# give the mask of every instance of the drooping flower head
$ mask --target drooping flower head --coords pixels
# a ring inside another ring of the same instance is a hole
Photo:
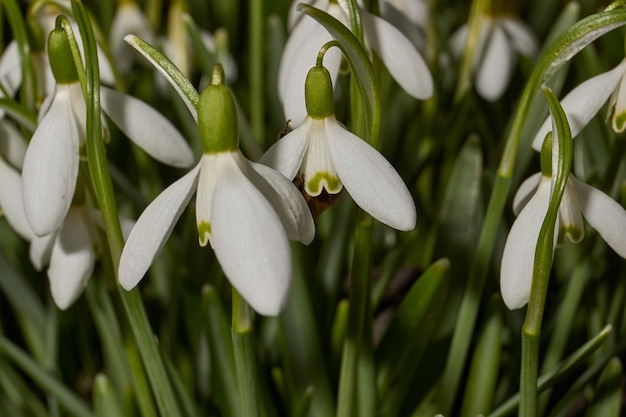
[[[510,310],[520,308],[528,303],[531,289],[535,253],[541,227],[548,208],[552,190],[551,153],[553,133],[548,135],[543,145],[541,156],[541,172],[533,175],[523,182],[514,198],[513,208],[518,217],[514,222],[506,241],[501,264],[501,292],[505,303]],[[554,246],[562,244],[567,239],[574,243],[580,242],[584,236],[583,216],[617,254],[626,259],[626,210],[610,197],[601,191],[582,182],[570,173],[568,177],[565,190],[558,210]]]
[[[366,49],[372,50],[379,56],[392,76],[410,96],[420,99],[426,99],[432,95],[434,87],[431,74],[423,58],[407,37],[387,21],[360,8],[359,11],[361,18]],[[295,24],[290,34],[282,54],[278,77],[278,88],[279,96],[282,101],[286,120],[291,120],[295,125],[299,125],[304,121],[306,114],[303,86],[310,66],[321,47],[332,39],[326,29],[309,16],[303,16]],[[348,13],[336,1],[318,0],[310,3],[314,6],[327,12],[345,25],[349,27]],[[339,51],[332,49],[326,55],[325,64],[334,82],[339,72],[341,57]]]
[[[310,69],[308,73],[305,86],[307,116],[302,124],[282,138],[263,155],[260,162],[274,168],[290,179],[300,177],[305,191],[309,196],[316,197],[324,191],[329,194],[338,194],[344,186],[358,206],[383,223],[399,230],[410,230],[415,227],[416,217],[415,204],[405,184],[393,167],[380,153],[360,138],[345,129],[335,118],[331,76],[328,70],[320,64]]]
[[[72,203],[79,167],[81,149],[85,143],[86,107],[81,87],[69,44],[63,29],[55,29],[50,33],[48,47],[51,68],[56,81],[55,91],[44,103],[40,112],[38,127],[34,133],[25,156],[23,171],[23,186],[26,215],[35,234],[39,236],[49,235],[59,228]],[[171,123],[148,105],[134,98],[107,88],[101,87],[101,104],[104,111],[126,135],[152,156],[165,163],[179,167],[189,166],[193,161],[193,154],[185,140]]]
[[[232,93],[224,84],[223,71],[218,63],[211,84],[202,92],[198,106],[198,125],[204,152],[196,167],[161,193],[143,212],[132,231],[122,253],[119,270],[119,280],[124,288],[131,289],[140,281],[169,236],[187,204],[196,191],[196,215],[200,246],[210,244],[227,278],[254,310],[265,315],[277,315],[284,306],[291,279],[291,257],[288,238],[308,244],[314,237],[314,224],[305,201],[292,183],[279,173],[263,165],[252,163],[243,156],[239,149],[236,108]]]

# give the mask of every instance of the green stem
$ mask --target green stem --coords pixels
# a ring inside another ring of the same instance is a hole
[[[240,402],[240,411],[243,415],[252,417],[260,415],[257,403],[257,375],[256,360],[254,338],[254,313],[246,302],[237,291],[233,288],[232,315],[232,329],[231,329],[234,351],[235,365]]]
[[[366,217],[360,221],[355,230],[355,245],[352,268],[350,294],[348,313],[348,322],[343,349],[339,383],[339,391],[337,417],[351,417],[357,415],[355,395],[357,391],[358,373],[360,358],[360,345],[364,339],[364,324],[366,320],[367,310],[370,294],[370,285],[369,281],[372,249],[371,245],[372,221],[368,216],[362,215]],[[368,381],[361,381],[367,384]]]
[[[264,118],[265,111],[264,104],[264,95],[263,86],[264,72],[263,51],[264,53],[263,31],[264,16],[263,9],[263,0],[249,0],[249,43],[250,47],[249,52],[250,110],[250,120],[254,134],[259,143],[263,146],[265,145],[264,132],[265,127]]]
[[[80,30],[84,44],[86,69],[85,70],[86,79],[87,133],[87,151],[89,170],[93,186],[105,226],[108,244],[114,271],[118,271],[120,257],[124,242],[119,222],[119,218],[110,175],[108,169],[102,133],[100,106],[100,90],[98,64],[96,52],[96,44],[87,13],[81,2],[74,0],[72,5]],[[127,292],[117,285],[129,321],[149,378],[161,414],[165,416],[180,415],[171,386],[144,308],[138,290]]]

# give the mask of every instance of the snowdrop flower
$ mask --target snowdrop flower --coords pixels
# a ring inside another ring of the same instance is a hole
[[[399,230],[406,231],[414,229],[416,221],[416,208],[410,193],[399,175],[387,160],[376,150],[360,138],[346,130],[335,118],[333,107],[333,94],[331,77],[327,69],[320,65],[312,68],[308,73],[306,83],[306,106],[308,115],[302,124],[273,145],[262,157],[260,162],[274,168],[290,179],[302,176],[305,192],[312,197],[319,196],[324,189],[328,194],[338,194],[344,186],[358,206],[383,223]]]
[[[360,11],[366,47],[372,50],[380,57],[392,76],[409,95],[419,99],[425,99],[431,96],[434,88],[431,74],[424,60],[408,38],[392,25],[381,18],[361,9]],[[324,27],[308,16],[303,16],[295,25],[289,36],[282,55],[278,77],[278,92],[283,105],[286,119],[297,125],[301,124],[307,115],[304,103],[304,91],[303,86],[309,69],[322,46],[332,39]],[[347,14],[336,1],[316,0],[312,5],[327,12],[349,27]],[[326,55],[326,65],[334,81],[338,75],[341,59],[341,53],[333,48]]]
[[[110,41],[111,53],[119,69],[123,73],[128,72],[131,68],[134,55],[122,39],[128,34],[133,34],[140,37],[149,43],[153,43],[155,36],[154,32],[146,16],[141,10],[135,1],[124,0],[120,3],[118,7],[110,29]]]
[[[589,122],[597,113],[607,100],[609,100],[609,113],[613,130],[617,133],[622,133],[626,128],[626,59],[624,59],[615,68],[591,78],[582,83],[570,92],[561,102],[563,108],[566,114],[572,133],[572,137],[576,136]],[[547,119],[537,133],[533,141],[534,150],[540,150],[545,136],[550,129],[550,120]]]
[[[538,41],[529,27],[519,20],[506,15],[483,15],[481,29],[473,63],[476,89],[480,96],[489,101],[496,101],[502,96],[508,85],[517,61],[518,54],[530,57],[534,56],[538,49]],[[469,27],[466,23],[451,36],[451,47],[453,55],[460,57],[464,50],[469,31]]]
[[[236,109],[232,93],[224,84],[223,69],[218,65],[214,71],[212,83],[201,95],[197,110],[199,127],[204,153],[196,167],[161,193],[145,210],[132,230],[121,256],[119,270],[119,281],[125,289],[130,290],[140,281],[169,236],[192,196],[196,192],[196,215],[200,246],[210,244],[226,276],[241,295],[258,313],[265,315],[278,315],[285,303],[292,272],[289,238],[309,244],[314,236],[314,224],[306,203],[294,185],[279,173],[263,165],[252,163],[243,156],[239,150]]]
[[[501,264],[501,292],[505,303],[510,310],[520,308],[528,303],[531,289],[535,251],[541,227],[548,209],[552,185],[550,157],[551,139],[546,139],[541,160],[542,172],[535,174],[522,183],[514,198],[513,211],[519,214],[512,227],[506,241]],[[566,238],[575,243],[580,242],[584,236],[583,216],[616,253],[626,259],[626,210],[609,196],[577,179],[573,174],[569,174],[565,190],[558,211],[555,235],[555,244],[563,244]]]
[[[26,215],[35,234],[39,236],[49,235],[59,228],[71,205],[78,173],[81,146],[85,143],[86,106],[65,33],[61,29],[51,32],[49,39],[50,64],[57,82],[54,94],[47,99],[40,112],[39,123],[26,152],[23,170],[23,193]],[[104,111],[125,134],[152,156],[162,162],[178,167],[188,167],[193,161],[193,153],[183,138],[169,121],[143,102],[118,92],[101,87],[101,104]]]

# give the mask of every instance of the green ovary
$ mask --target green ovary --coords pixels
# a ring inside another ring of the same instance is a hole
[[[341,190],[342,186],[341,182],[338,177],[333,175],[328,172],[317,172],[314,176],[307,180],[306,185],[310,196],[318,196],[322,191],[324,187],[329,194],[336,194]]]
[[[200,221],[197,226],[199,238],[199,242],[202,247],[206,246],[209,240],[211,232],[211,224],[210,222]]]

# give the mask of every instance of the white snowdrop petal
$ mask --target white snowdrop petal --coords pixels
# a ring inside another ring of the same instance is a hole
[[[305,99],[305,83],[308,72],[315,64],[316,57],[321,47],[332,39],[329,33],[309,16],[305,16],[289,37],[282,56],[279,69],[278,80],[279,96],[282,102],[286,121],[290,121],[293,125],[298,126],[303,123],[307,115]],[[334,83],[338,75],[341,59],[341,52],[336,48],[332,48],[325,54],[323,63],[329,72]]]
[[[591,78],[580,84],[561,100],[561,104],[566,114],[570,127],[573,138],[577,136],[580,132],[597,113],[615,89],[626,70],[626,60],[623,60],[618,66],[611,70]],[[542,125],[534,138],[532,146],[535,150],[540,151],[546,135],[551,129],[551,122],[549,116]]]
[[[280,173],[264,165],[256,163],[250,163],[251,167],[259,176],[250,173],[249,178],[253,183],[264,195],[272,205],[281,220],[289,238],[300,242],[307,245],[313,240],[315,233],[315,226],[308,206],[302,195],[293,184],[293,183]]]
[[[202,158],[202,165],[199,176],[198,183],[198,187],[196,197],[196,216],[199,240],[200,246],[205,246],[209,243],[211,238],[210,233],[211,222],[212,202],[215,186],[219,174],[217,171],[217,159],[220,157],[219,154],[205,154]]]
[[[520,308],[528,303],[531,288],[535,253],[540,230],[548,209],[550,196],[550,181],[541,181],[535,194],[521,212],[513,224],[506,241],[502,258],[500,282],[502,297],[507,307],[512,310]]]
[[[146,16],[141,10],[137,4],[133,2],[122,2],[118,7],[110,29],[110,43],[111,53],[118,67],[121,72],[126,72],[131,69],[133,60],[132,50],[124,43],[123,38],[128,34],[133,34],[138,36],[150,44],[154,44],[154,33]]]
[[[22,81],[21,63],[17,41],[12,40],[5,48],[1,57],[0,58],[0,82],[10,95],[14,95]],[[4,96],[3,95],[0,91],[0,96]]]
[[[279,314],[285,303],[290,284],[292,269],[289,243],[282,225],[272,206],[255,186],[246,178],[235,161],[233,159],[220,161],[220,176],[216,184],[212,210],[212,241],[217,258],[225,274],[231,283],[254,310],[263,315],[273,316]]]
[[[79,164],[79,133],[73,116],[66,86],[57,86],[56,97],[49,111],[40,123],[31,140],[25,156],[22,174],[24,206],[27,218],[35,234],[43,236],[51,233],[60,226],[70,207],[74,193]]]
[[[21,177],[17,171],[11,167],[0,157],[0,207],[9,224],[23,239],[29,241],[35,237],[30,225],[25,215],[22,194],[22,182]]]
[[[513,213],[517,216],[532,197],[536,191],[540,181],[541,173],[535,173],[530,177],[525,180],[519,187],[514,197],[513,202]]]
[[[127,290],[134,288],[143,277],[154,259],[165,243],[196,189],[200,163],[194,169],[164,190],[145,210],[137,221],[127,240],[121,255],[118,276],[121,286]]]
[[[381,222],[398,230],[407,231],[415,228],[416,218],[415,204],[409,191],[403,180],[388,161],[376,150],[360,138],[344,129],[337,121],[327,120],[327,127],[328,145],[332,161],[342,183],[357,205]]]
[[[433,94],[434,86],[433,80],[427,65],[423,58],[407,37],[392,25],[381,18],[361,10],[361,17],[364,34],[367,43],[378,55],[384,63],[392,76],[405,91],[414,98],[423,99],[429,98]]]
[[[312,119],[307,118],[304,123],[280,139],[263,154],[258,163],[266,165],[276,170],[286,177],[291,180],[295,178],[301,166],[308,143],[309,132]]]
[[[512,45],[520,54],[530,57],[534,56],[537,52],[539,43],[535,35],[529,27],[519,20],[507,18],[502,18],[500,21],[504,29],[508,35]]]
[[[597,189],[586,184],[570,175],[569,181],[571,182],[577,196],[582,211],[584,216],[594,229],[596,229],[601,236],[614,251],[623,258],[626,258],[626,212],[622,206],[606,194]]]
[[[192,165],[194,160],[193,152],[187,142],[170,121],[150,106],[143,102],[133,97],[102,86],[101,91],[103,110],[126,135],[149,154],[159,161],[175,167],[188,167]]]
[[[34,267],[37,271],[41,271],[49,263],[53,245],[56,240],[57,232],[41,237],[35,236],[31,241],[29,249],[29,257]]]
[[[516,59],[504,31],[500,25],[494,24],[490,35],[487,39],[484,54],[477,69],[476,80],[476,88],[481,97],[489,101],[496,101],[502,96],[506,89],[510,79]]]
[[[12,123],[4,119],[0,119],[0,138],[3,138],[0,142],[0,154],[10,163],[15,167],[20,169],[22,168],[25,155],[27,148],[27,143],[22,135]]]
[[[52,296],[55,303],[60,309],[65,310],[76,300],[81,293],[93,271],[95,262],[95,255],[91,238],[82,209],[71,209],[68,214],[60,231],[57,236],[52,249],[48,274]]]

